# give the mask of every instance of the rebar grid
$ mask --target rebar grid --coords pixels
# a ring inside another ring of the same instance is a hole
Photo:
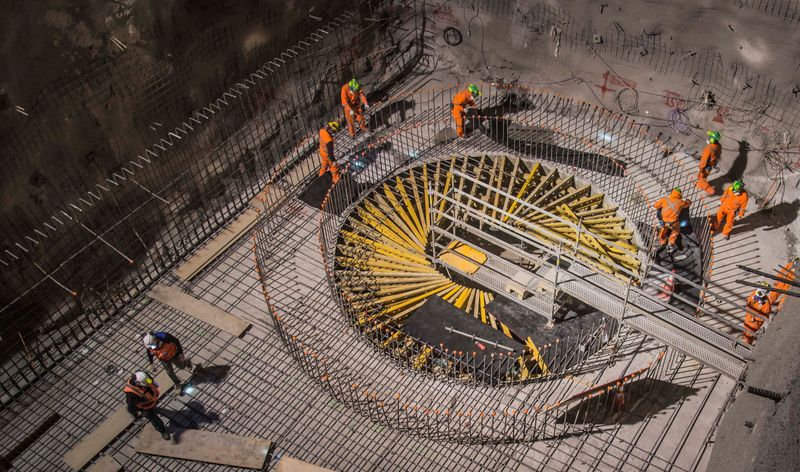
[[[413,8],[393,24],[396,36],[386,35],[386,22],[369,22],[358,27],[359,18],[347,11],[230,88],[220,98],[171,131],[164,133],[153,146],[106,179],[72,204],[67,204],[31,233],[21,229],[13,238],[20,242],[2,251],[3,282],[16,297],[0,309],[9,336],[3,338],[3,367],[0,371],[0,397],[5,405],[40,375],[30,365],[53,366],[152,284],[171,267],[245,208],[265,183],[275,179],[283,157],[294,160],[311,150],[308,145],[297,145],[296,136],[310,134],[319,120],[338,100],[338,77],[348,74],[354,58],[328,54],[321,58],[319,50],[351,48],[353,38],[358,37],[362,55],[388,40],[403,53],[388,52],[374,59],[386,62],[386,69],[374,81],[376,89],[394,81],[419,59],[420,47]],[[286,89],[290,78],[306,74],[310,87]],[[368,7],[364,14],[371,15],[377,11]],[[282,93],[286,99],[275,100]]]
[[[344,150],[344,154],[358,155],[386,146],[400,171],[411,162],[451,155],[480,155],[484,153],[513,150],[513,154],[562,165],[568,172],[590,181],[598,172],[607,185],[600,188],[615,204],[619,204],[628,221],[637,227],[643,241],[651,241],[643,261],[645,277],[652,269],[661,274],[671,271],[655,264],[650,256],[655,250],[654,211],[650,203],[676,185],[686,186],[689,198],[699,192],[693,185],[693,167],[679,151],[680,146],[670,147],[668,142],[648,140],[646,128],[627,118],[582,103],[532,91],[526,88],[483,86],[484,93],[478,105],[480,114],[472,119],[473,128],[481,130],[466,140],[451,141],[445,137],[450,123],[449,103],[457,88],[444,86],[421,91],[409,97],[396,97],[376,112],[391,117],[399,114],[395,108],[409,102],[417,104],[412,110],[403,108],[402,121],[376,130],[367,138]],[[697,322],[713,336],[719,349],[730,352],[733,357],[714,362],[729,375],[738,376],[742,356],[749,348],[735,335],[743,331],[740,306],[702,276],[710,269],[713,259],[710,225],[704,204],[691,209],[693,234],[689,236],[700,249],[704,267],[696,275],[699,284],[681,277],[681,282],[690,286],[701,298],[699,302],[677,295],[688,307],[679,309],[643,293],[654,305],[645,311],[665,310],[673,324],[677,323],[693,334]],[[360,195],[365,189],[353,179],[344,179],[328,197],[322,223],[322,241],[328,256],[328,271],[332,265],[332,253],[342,220],[336,215],[349,212],[355,203],[348,195]],[[507,114],[516,118],[527,113],[527,123],[537,124],[536,135],[520,146],[520,140],[505,140],[507,133],[497,131],[515,123]],[[554,136],[570,131],[579,134],[578,150],[565,155],[565,145],[556,138],[542,142],[541,135],[550,136],[551,130]],[[369,168],[358,175],[358,181],[378,185],[388,174],[384,164],[371,173]],[[712,305],[706,301],[711,297],[721,302]],[[592,151],[588,160],[580,149]],[[684,349],[691,346],[680,340],[676,340]],[[709,362],[704,356],[717,354],[695,354]],[[626,157],[611,159],[606,154]]]
[[[472,470],[479,467],[487,467],[492,470],[519,467],[520,456],[513,457],[517,447],[500,446],[476,448],[435,443],[396,431],[388,437],[380,433],[376,441],[370,436],[359,451],[370,451],[367,456],[374,454],[374,443],[391,444],[381,462],[366,458],[362,455],[347,452],[349,446],[363,439],[359,438],[370,430],[370,423],[347,408],[327,408],[324,401],[315,400],[310,402],[314,414],[303,415],[310,404],[301,401],[312,387],[312,380],[306,380],[306,372],[295,363],[296,358],[285,355],[284,351],[276,346],[277,337],[265,334],[264,340],[256,342],[235,340],[223,350],[222,357],[238,362],[247,357],[250,372],[270,371],[274,367],[279,375],[284,375],[301,387],[287,394],[293,398],[292,402],[273,407],[272,403],[250,416],[262,415],[271,419],[269,427],[265,429],[261,420],[244,417],[240,412],[230,425],[230,430],[243,434],[270,435],[276,425],[284,425],[287,421],[297,426],[301,419],[308,419],[307,425],[292,432],[289,452],[301,458],[330,466],[337,466],[337,461],[344,456],[341,469],[360,470],[371,468],[405,468],[412,467],[422,470],[445,468]],[[239,245],[232,250],[236,254],[231,262],[225,257],[214,267],[223,273],[210,270],[215,276],[208,275],[208,280],[196,281],[185,286],[199,290],[203,298],[216,300],[237,311],[241,305],[252,315],[253,308],[263,306],[237,290],[234,285],[249,278],[239,264],[246,259],[250,249],[244,245]],[[263,385],[260,380],[249,376],[233,378],[229,385],[219,388],[219,396],[231,401],[242,395],[249,399],[248,408],[257,403],[270,393],[274,393],[274,398],[285,398],[287,391],[284,384],[269,392],[264,392],[253,384]],[[177,463],[164,459],[151,459],[141,456],[135,456],[129,460],[133,470],[151,470],[155,467],[174,469]],[[270,203],[291,201],[292,186],[281,182],[274,182],[275,192],[266,198]],[[129,443],[137,432],[136,428],[128,431],[112,449],[127,457],[133,455]],[[38,449],[36,460],[55,469],[63,467],[58,458],[50,452],[48,447]],[[344,430],[344,426],[354,434],[346,438],[333,438],[318,431],[326,428]],[[291,166],[296,169],[304,168],[316,173],[314,159],[295,159]],[[571,446],[563,442],[566,438],[558,441],[558,447],[572,448],[571,454],[586,454],[587,443]],[[154,257],[177,260],[185,254],[187,247],[176,246],[179,250],[172,254],[158,254]],[[81,434],[91,429],[91,423],[78,418],[70,421],[70,428],[80,424]],[[264,228],[275,229],[292,230],[269,218],[265,218]],[[98,328],[101,332],[115,322],[122,323],[123,319],[117,318],[106,322],[98,315]],[[507,152],[508,148],[489,142],[481,144],[478,148],[487,149],[494,144],[499,152]],[[203,399],[212,404],[216,396],[213,390],[203,391]],[[213,288],[215,283],[224,280],[229,282],[228,288],[218,291]],[[115,390],[108,398],[108,405],[116,404],[120,395]],[[200,470],[204,466],[182,462],[179,467]],[[73,373],[68,370],[59,371],[55,369],[43,375],[55,375],[59,372],[65,377]],[[465,143],[462,150],[473,147],[479,139],[472,139],[470,143]],[[632,454],[647,455],[631,443]],[[279,359],[275,363],[255,362],[254,359]],[[609,466],[605,455],[599,455],[601,465]],[[628,346],[627,353],[634,354],[642,350]],[[295,148],[288,152],[297,156],[302,155],[302,151]],[[345,419],[337,423],[332,419],[353,418],[350,423],[345,424]],[[315,227],[311,224],[308,236],[313,238]],[[64,439],[64,444],[74,443],[75,438]],[[279,191],[286,192],[284,199],[275,195]],[[443,113],[436,119],[447,120],[447,113]],[[238,134],[235,139],[255,139]],[[450,97],[442,96],[441,101],[445,105]],[[622,356],[612,352],[608,354],[609,358]],[[221,411],[225,404],[221,401],[216,411]],[[425,452],[425,458],[418,458],[419,451]],[[453,152],[459,152],[458,146],[450,146]],[[682,436],[685,443],[691,429]],[[660,464],[660,460],[651,454],[650,458]],[[606,365],[606,361],[599,361],[597,367]],[[325,287],[305,285],[318,290]],[[420,442],[426,445],[412,450]],[[163,198],[147,192],[154,199]],[[268,333],[269,323],[262,327]],[[221,220],[225,222],[228,217],[220,215]],[[586,370],[591,372],[591,365],[587,364]],[[234,300],[225,301],[230,294]],[[131,344],[123,340],[120,345]],[[265,350],[259,350],[254,346],[261,346]],[[250,396],[245,393],[258,391]],[[248,422],[246,427],[241,426],[243,422]],[[159,323],[160,316],[153,320]],[[96,333],[93,337],[102,340]],[[314,134],[311,127],[308,134]],[[703,408],[696,410],[699,415]],[[604,372],[601,367],[596,372]],[[561,463],[553,458],[553,463]],[[228,272],[235,274],[230,278]],[[44,382],[38,385],[46,387]],[[319,440],[307,440],[315,437]]]
[[[321,384],[339,398],[347,398],[368,416],[394,422],[391,409],[387,414],[386,405],[394,399],[396,408],[410,407],[413,412],[422,411],[424,415],[450,413],[451,409],[428,401],[420,406],[413,402],[407,402],[399,392],[395,396],[379,390],[361,389],[361,381],[352,381],[344,388],[337,376],[348,378],[341,366],[330,366],[344,355],[351,363],[356,361],[345,354],[352,351],[359,338],[348,329],[336,331],[335,335],[325,334],[327,329],[340,329],[331,323],[342,323],[341,315],[333,316],[332,301],[326,293],[325,275],[317,269],[313,271],[313,278],[305,277],[306,281],[318,281],[307,285],[304,292],[296,284],[290,288],[280,281],[282,275],[273,278],[269,267],[279,267],[286,272],[293,272],[297,266],[290,264],[287,269],[287,257],[295,257],[298,253],[294,247],[288,255],[282,248],[286,245],[276,235],[276,228],[269,224],[269,231],[259,231],[255,248],[266,296],[270,304],[278,327],[284,332],[284,339],[297,358]],[[426,145],[426,136],[434,136],[438,130],[426,129],[423,125],[436,128],[442,113],[431,107],[410,115],[407,109],[401,127],[401,131],[416,130],[406,136],[391,129],[375,131],[367,140],[368,144],[342,154],[367,152],[371,148],[377,148],[381,142],[392,141],[391,154],[396,159],[398,155],[433,156],[432,152],[455,152],[446,146],[444,150]],[[336,232],[342,220],[337,214],[336,200],[329,200],[324,203],[326,211],[322,212],[320,240],[324,259],[314,262],[317,267],[330,256],[329,244],[335,240],[335,233],[326,230],[325,222],[331,222]],[[448,434],[470,440],[469,431],[440,431],[441,426],[425,416],[420,417],[412,416],[410,421],[401,417],[398,409],[397,417],[408,422],[403,425],[430,434]],[[345,179],[340,185],[347,188],[341,195],[357,193],[357,182],[378,182],[386,176],[386,166],[378,166],[371,175],[369,168],[355,179]],[[513,416],[517,410],[511,409],[512,413],[500,410],[503,418],[512,417],[510,437],[517,437],[515,427],[526,430],[527,424],[516,425]],[[447,93],[435,93],[413,103],[428,103],[440,97],[452,95],[452,89]],[[311,223],[299,223],[295,218],[292,222],[292,228],[304,228],[307,234]],[[340,208],[352,207],[353,201],[346,197],[339,204]],[[341,343],[346,336],[352,339],[343,346],[331,345],[332,340]],[[305,251],[319,250],[307,241],[303,247]],[[537,424],[546,434],[547,421]],[[363,382],[374,382],[376,377],[370,375]],[[499,423],[497,410],[492,417],[495,424]],[[390,337],[382,337],[377,342],[387,341]],[[412,350],[412,358],[421,352]],[[315,321],[302,319],[311,315]],[[287,230],[286,234],[295,234],[295,230]],[[291,221],[287,216],[279,221]],[[334,349],[334,355],[329,354],[328,349]],[[438,381],[434,376],[430,376],[431,381]],[[451,384],[450,389],[459,387]]]

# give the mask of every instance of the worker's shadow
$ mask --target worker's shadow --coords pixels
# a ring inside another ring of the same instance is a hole
[[[192,377],[191,382],[192,385],[210,384],[218,384],[225,380],[230,370],[231,366],[229,365],[212,365],[210,366],[199,366]]]
[[[399,124],[407,120],[407,111],[414,108],[414,101],[410,100],[400,100],[373,112],[369,116],[368,124],[370,130],[376,130],[381,128]]]
[[[800,210],[800,200],[795,200],[792,202],[783,202],[776,205],[745,216],[735,224],[732,234],[751,231],[760,228],[766,228],[767,231],[780,228],[787,225],[796,219]]]
[[[715,190],[717,198],[724,190],[724,186],[729,183],[742,178],[746,169],[749,149],[749,144],[743,140],[739,142],[738,153],[731,166],[725,174],[720,175],[709,181],[709,183]]]
[[[170,420],[169,429],[173,436],[173,441],[179,444],[182,435],[185,430],[198,429],[204,424],[211,424],[219,421],[220,417],[216,412],[209,410],[201,403],[195,400],[191,400],[185,404],[183,409],[177,411],[164,408],[158,408],[156,412]]]
[[[606,390],[601,394],[584,401],[568,410],[556,420],[560,423],[609,425],[618,424],[634,424],[639,423],[645,418],[656,414],[675,404],[685,397],[696,394],[698,389],[675,384],[657,379],[640,379],[624,385],[624,393],[620,395],[617,390]]]

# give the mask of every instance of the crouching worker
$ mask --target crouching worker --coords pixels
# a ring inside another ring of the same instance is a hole
[[[747,300],[744,325],[747,330],[743,332],[744,341],[749,345],[753,345],[755,338],[755,334],[770,316],[772,307],[768,297],[769,288],[769,284],[765,282],[760,282],[761,287],[755,290]]]
[[[682,210],[690,206],[690,201],[682,199],[682,192],[680,188],[676,187],[671,192],[669,196],[660,199],[653,205],[657,211],[661,226],[659,232],[659,244],[662,246],[667,245],[669,252],[674,252],[676,248],[678,238],[680,234],[680,228],[679,217]]]
[[[123,390],[126,395],[127,410],[135,417],[143,416],[151,423],[155,430],[161,433],[162,438],[169,441],[171,437],[162,419],[158,416],[154,410],[159,398],[159,391],[158,386],[153,379],[148,373],[141,371],[137,371],[130,377]]]

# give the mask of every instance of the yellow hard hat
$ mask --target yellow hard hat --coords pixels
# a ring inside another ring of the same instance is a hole
[[[339,123],[335,121],[332,121],[327,123],[327,127],[331,129],[331,131],[336,132],[338,132],[340,128],[340,127]]]

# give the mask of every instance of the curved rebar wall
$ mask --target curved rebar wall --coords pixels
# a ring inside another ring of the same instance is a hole
[[[580,403],[601,394],[595,389],[576,389],[564,376],[608,365],[618,344],[634,334],[626,329],[612,344],[606,344],[608,332],[600,329],[580,341],[588,348],[581,361],[530,382],[498,381],[487,385],[474,379],[457,379],[429,371],[414,371],[414,358],[427,348],[456,365],[469,360],[418,342],[403,356],[391,357],[381,346],[392,342],[392,330],[357,331],[351,326],[355,315],[337,291],[331,262],[343,217],[358,203],[360,196],[406,166],[454,154],[473,155],[490,152],[526,156],[525,151],[536,150],[535,158],[562,167],[598,185],[619,207],[629,221],[639,226],[646,261],[652,249],[654,214],[649,201],[671,186],[690,183],[691,169],[682,167],[676,153],[679,147],[647,136],[647,129],[624,117],[608,113],[592,106],[521,88],[510,90],[483,84],[484,94],[479,105],[484,115],[475,118],[475,134],[464,140],[453,140],[445,135],[451,126],[449,103],[457,88],[449,87],[419,91],[411,96],[392,97],[378,105],[374,114],[385,118],[369,137],[353,142],[343,138],[338,155],[378,153],[377,161],[353,178],[344,178],[327,193],[318,222],[319,242],[312,264],[325,266],[325,273],[307,294],[285,295],[292,288],[273,274],[276,270],[294,272],[291,260],[282,254],[278,233],[295,231],[297,210],[284,205],[263,221],[254,238],[254,255],[272,318],[288,349],[311,376],[335,398],[383,424],[432,437],[467,442],[528,440],[556,436],[573,430],[574,424],[557,420]],[[661,361],[663,354],[653,357],[650,365],[612,380],[602,390],[612,392],[638,376],[659,378],[670,365]],[[497,131],[507,120],[547,132],[547,147],[525,139],[512,139]],[[702,246],[709,246],[707,221],[696,208],[696,233]],[[302,193],[304,186],[282,188],[283,197]],[[561,355],[580,355],[579,342],[569,346]],[[304,265],[312,254],[303,252]],[[564,154],[564,149],[581,152]]]

